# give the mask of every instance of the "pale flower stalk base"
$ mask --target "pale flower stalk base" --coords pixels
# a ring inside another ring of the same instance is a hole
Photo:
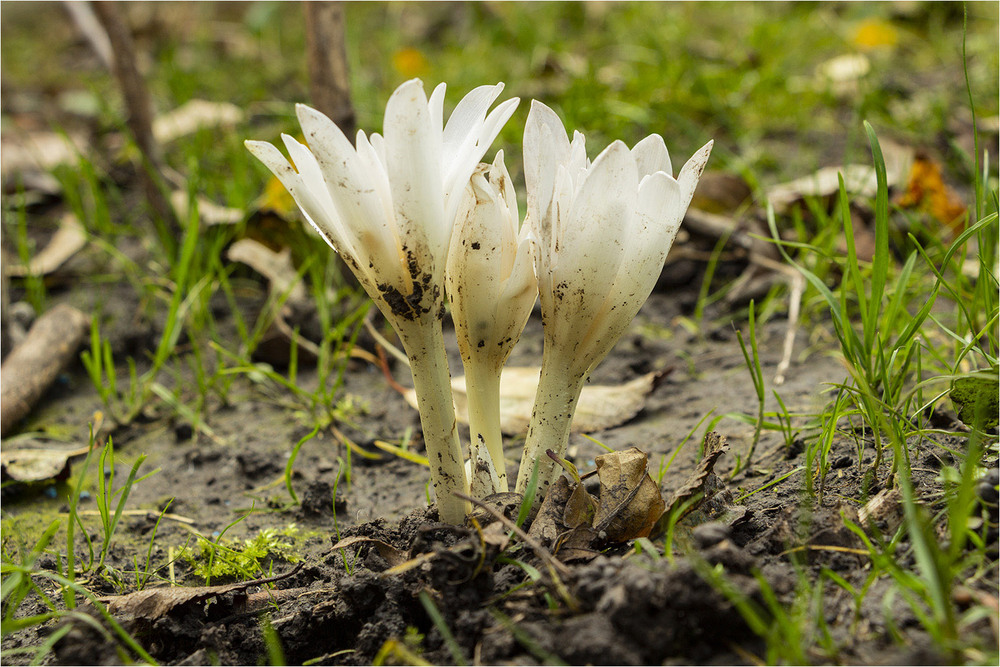
[[[470,434],[470,457],[473,467],[470,483],[472,486],[473,496],[481,498],[494,493],[509,491],[503,450],[500,423],[500,373],[481,364],[466,364],[466,379],[467,387],[476,389],[468,392],[468,403]],[[493,470],[476,471],[477,458],[481,460],[480,465],[490,465]],[[485,450],[479,457],[475,456],[477,450]],[[485,482],[488,478],[490,482],[488,486]]]
[[[525,494],[533,472],[533,464],[537,464],[537,499],[541,499],[548,488],[558,475],[560,469],[554,461],[545,454],[551,448],[560,459],[565,456],[571,429],[572,420],[583,388],[589,374],[568,375],[569,360],[559,359],[552,351],[553,346],[547,343],[543,349],[543,358],[540,377],[515,489],[517,493]]]
[[[450,374],[441,324],[439,319],[436,323],[416,323],[411,326],[396,324],[396,329],[410,363],[424,440],[430,465],[430,475],[441,522],[461,524],[469,509],[468,503],[453,494],[456,489],[469,494],[451,391]]]

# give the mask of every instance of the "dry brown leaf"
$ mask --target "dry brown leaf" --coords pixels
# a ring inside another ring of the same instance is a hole
[[[567,527],[572,529],[582,525],[593,526],[596,510],[596,503],[583,484],[577,484],[565,505],[562,522]]]
[[[5,446],[0,453],[0,462],[6,475],[15,481],[24,482],[44,481],[63,477],[68,471],[69,459],[76,456],[84,455],[89,451],[89,447],[76,447],[71,449],[52,443],[43,448],[30,448]]]
[[[690,475],[686,481],[672,496],[666,510],[658,520],[652,532],[655,537],[665,531],[672,516],[679,512],[682,513],[674,519],[679,520],[692,512],[705,502],[710,492],[710,480],[714,475],[714,466],[722,455],[730,448],[725,438],[713,430],[705,436],[704,445],[704,454],[695,471]],[[685,503],[692,500],[692,503],[685,507]]]
[[[919,209],[932,215],[936,220],[950,229],[953,237],[964,229],[965,216],[967,209],[958,194],[944,182],[940,166],[927,155],[917,154],[909,174],[906,189],[895,201],[899,206]]]
[[[632,447],[625,451],[613,452],[596,457],[597,470],[600,483],[600,498],[593,525],[596,532],[605,531],[608,540],[622,542],[639,537],[647,536],[664,511],[665,505],[658,486],[647,473],[648,459],[646,454],[637,448]]]
[[[250,239],[240,239],[232,244],[227,251],[228,260],[246,264],[269,280],[272,291],[281,294],[288,293],[288,302],[300,302],[309,300],[306,291],[292,263],[290,248],[285,248],[278,252],[273,251],[257,241]]]
[[[252,586],[275,582],[293,575],[301,569],[302,563],[289,572],[275,577],[227,585],[190,587],[178,587],[146,589],[120,596],[109,596],[96,599],[106,606],[112,615],[127,619],[142,619],[146,621],[154,621],[180,608],[216,597],[224,596],[231,593],[242,594],[234,597],[233,604],[246,603],[246,589]]]
[[[66,213],[62,218],[58,229],[46,246],[30,260],[28,266],[21,264],[14,264],[4,268],[7,275],[12,277],[37,276],[45,276],[54,273],[67,261],[86,245],[87,241],[86,233],[79,221],[73,213]]]
[[[619,385],[588,385],[584,387],[573,421],[572,433],[587,433],[607,429],[624,423],[635,417],[644,406],[646,396],[653,391],[673,368],[669,368],[649,373]],[[533,408],[540,370],[540,367],[505,367],[502,372],[500,391],[501,431],[507,435],[518,435],[526,433]],[[465,375],[453,378],[452,385],[457,417],[461,423],[468,424],[468,405]],[[416,395],[412,388],[404,392],[405,399],[412,407],[417,408]]]
[[[552,545],[564,529],[562,522],[565,515],[565,508],[573,492],[568,479],[561,474],[549,488],[535,518],[531,523],[528,535],[545,546]]]
[[[230,103],[222,103],[193,99],[174,109],[160,116],[153,121],[153,133],[156,140],[162,144],[196,132],[201,129],[235,125],[243,120],[244,112],[237,106]]]
[[[407,555],[402,551],[383,541],[373,538],[362,536],[353,536],[342,539],[331,547],[336,550],[360,544],[372,544],[376,549],[381,557],[392,567],[400,566],[407,561]]]

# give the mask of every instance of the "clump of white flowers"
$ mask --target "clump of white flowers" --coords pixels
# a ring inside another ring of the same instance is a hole
[[[590,163],[579,131],[570,141],[558,116],[545,105],[533,101],[524,134],[524,167],[527,190],[527,218],[520,226],[516,192],[500,151],[491,165],[479,163],[518,104],[516,97],[490,109],[504,85],[477,87],[460,101],[445,125],[443,121],[444,83],[427,98],[419,79],[403,83],[388,100],[383,135],[358,133],[354,147],[330,119],[303,104],[296,107],[307,145],[283,134],[291,165],[273,145],[252,140],[245,143],[291,193],[307,220],[343,259],[398,334],[410,364],[440,519],[452,523],[462,523],[469,507],[455,492],[481,497],[508,489],[500,426],[500,372],[525,325],[536,297],[540,295],[545,340],[540,381],[515,489],[523,492],[536,466],[540,489],[551,483],[557,472],[544,450],[564,453],[575,408],[586,379],[626,330],[654,286],[711,150],[711,142],[697,152],[674,178],[666,146],[660,135],[651,135],[631,148],[616,140]],[[446,298],[450,303],[468,388],[470,422],[469,477],[459,439],[442,327]]]

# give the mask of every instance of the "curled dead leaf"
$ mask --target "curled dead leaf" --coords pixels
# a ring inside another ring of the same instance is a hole
[[[193,99],[170,111],[154,119],[152,130],[156,141],[162,144],[196,132],[201,129],[235,125],[243,120],[244,114],[242,108],[230,103],[222,103]]]
[[[784,183],[772,186],[765,195],[777,214],[786,213],[795,205],[807,198],[831,198],[839,192],[839,175],[843,174],[846,191],[851,195],[874,198],[877,187],[877,181],[874,167],[867,164],[847,164],[849,165],[823,167],[812,174]],[[888,188],[892,188],[904,183],[914,162],[915,152],[913,148],[898,144],[887,139],[882,139],[880,144],[885,162]]]
[[[906,189],[896,200],[897,205],[906,208],[913,208],[927,212],[943,225],[949,228],[953,237],[963,230],[967,208],[957,193],[944,182],[941,169],[938,163],[923,153],[918,153],[909,172]]]
[[[65,213],[61,219],[59,227],[47,245],[30,260],[27,266],[20,264],[14,264],[3,267],[5,272],[10,277],[45,276],[54,273],[87,244],[86,231],[73,213]]]
[[[69,462],[72,457],[83,455],[90,451],[88,446],[68,448],[49,442],[45,447],[5,447],[0,453],[0,463],[6,476],[18,482],[36,482],[67,477],[69,473]]]
[[[696,469],[672,496],[666,510],[658,519],[650,534],[655,537],[665,532],[671,521],[678,521],[697,509],[713,495],[719,486],[715,479],[714,467],[720,458],[729,448],[727,439],[713,430],[704,437],[704,454]],[[730,518],[734,520],[738,518],[735,514]]]
[[[302,568],[301,563],[289,572],[273,577],[234,584],[213,586],[154,588],[146,589],[119,596],[109,596],[97,598],[100,603],[104,604],[112,615],[126,619],[140,619],[151,622],[191,605],[213,598],[219,598],[232,594],[231,604],[238,607],[245,604],[247,596],[246,589],[250,587],[275,582],[292,576]]]
[[[593,525],[596,532],[604,531],[608,539],[615,542],[622,542],[639,537],[647,536],[664,511],[665,505],[658,486],[648,474],[648,459],[646,454],[637,448],[632,447],[625,451],[613,452],[596,457],[597,470],[600,483],[600,495]]]
[[[334,550],[341,549],[360,544],[370,544],[374,546],[382,558],[392,567],[399,566],[407,561],[407,554],[404,552],[381,540],[363,536],[351,536],[340,540],[332,547]]]

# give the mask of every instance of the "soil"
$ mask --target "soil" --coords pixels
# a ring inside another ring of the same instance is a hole
[[[192,534],[245,538],[295,523],[303,536],[290,552],[263,560],[265,573],[290,575],[271,584],[200,597],[150,611],[127,609],[115,616],[155,660],[169,664],[259,664],[269,656],[264,627],[270,624],[290,664],[362,664],[424,660],[434,663],[733,664],[765,658],[765,644],[732,602],[740,596],[767,610],[768,595],[788,605],[802,586],[822,586],[822,609],[830,635],[827,649],[802,656],[810,661],[884,664],[946,662],[903,599],[884,599],[885,580],[876,580],[861,603],[820,573],[831,571],[859,590],[871,568],[860,538],[845,527],[845,517],[856,522],[859,504],[883,491],[889,464],[871,474],[875,453],[864,431],[835,439],[822,497],[806,495],[804,442],[764,431],[751,466],[732,474],[753,440],[753,425],[725,418],[714,426],[732,448],[718,462],[713,480],[729,513],[693,512],[676,527],[671,558],[645,543],[600,544],[597,553],[556,566],[523,541],[507,542],[499,525],[446,526],[427,505],[426,469],[383,452],[377,461],[352,454],[349,483],[341,477],[349,453],[325,430],[302,446],[291,479],[301,504],[289,503],[282,476],[294,445],[311,431],[300,414],[281,404],[281,396],[239,379],[226,402],[211,400],[203,412],[210,436],[158,404],[127,426],[104,425],[123,461],[147,455],[142,471],[158,470],[134,486],[127,507],[149,511],[126,517],[109,551],[108,566],[129,573],[144,558],[155,528],[151,559],[157,569],[148,591],[165,585],[169,554],[192,542]],[[694,308],[701,267],[669,264],[663,279],[628,334],[594,374],[593,382],[621,382],[652,370],[673,367],[634,420],[592,436],[615,451],[635,446],[648,453],[653,474],[694,429],[661,481],[665,499],[686,482],[698,464],[706,413],[756,413],[757,401],[734,330],[730,322],[690,333],[675,323]],[[349,363],[341,392],[363,408],[338,424],[343,433],[370,452],[376,439],[397,441],[410,429],[419,448],[419,418],[377,368],[360,361]],[[816,413],[826,400],[826,385],[845,378],[824,326],[800,333],[787,379],[777,390],[792,414]],[[51,298],[92,310],[102,304],[117,359],[147,348],[158,338],[155,320],[135,325],[136,296],[125,282],[102,294],[70,280],[52,289]],[[100,403],[81,365],[76,365],[47,394],[24,428],[71,433],[79,441]],[[57,664],[107,664],[135,658],[118,640],[76,620],[49,659]],[[22,520],[66,507],[66,481],[4,487],[4,514]],[[913,450],[917,496],[930,500],[940,495],[939,471],[965,444],[964,439],[944,437]],[[776,317],[758,330],[761,364],[770,389],[788,322]],[[541,324],[535,313],[510,363],[525,366],[541,359]],[[592,470],[601,447],[575,435],[568,454],[581,471]],[[58,626],[52,622],[9,635],[4,649],[38,645]],[[114,584],[97,576],[83,582],[97,596],[123,595],[138,590],[133,576]],[[247,311],[261,307],[266,286],[248,278],[242,290]],[[172,565],[174,583],[191,587],[205,584],[182,559]],[[68,270],[86,275],[100,260],[92,247],[73,260]],[[508,439],[509,475],[515,475],[520,441]],[[299,384],[315,387],[315,369],[301,368]],[[987,645],[994,630],[985,618],[976,628]],[[29,597],[17,615],[46,611]],[[888,512],[878,525],[890,532],[900,519]],[[723,571],[729,588],[726,596],[711,573]],[[87,562],[86,546],[77,541],[77,562]],[[42,556],[40,567],[58,569],[51,555]],[[155,522],[168,500],[171,519]],[[743,268],[723,264],[722,278]],[[95,510],[95,500],[84,498],[80,509]],[[340,550],[334,542],[365,537]],[[404,648],[383,653],[389,639]],[[940,413],[945,425],[953,426],[954,414]],[[709,315],[724,322],[721,304]],[[452,369],[461,366],[452,344]]]

